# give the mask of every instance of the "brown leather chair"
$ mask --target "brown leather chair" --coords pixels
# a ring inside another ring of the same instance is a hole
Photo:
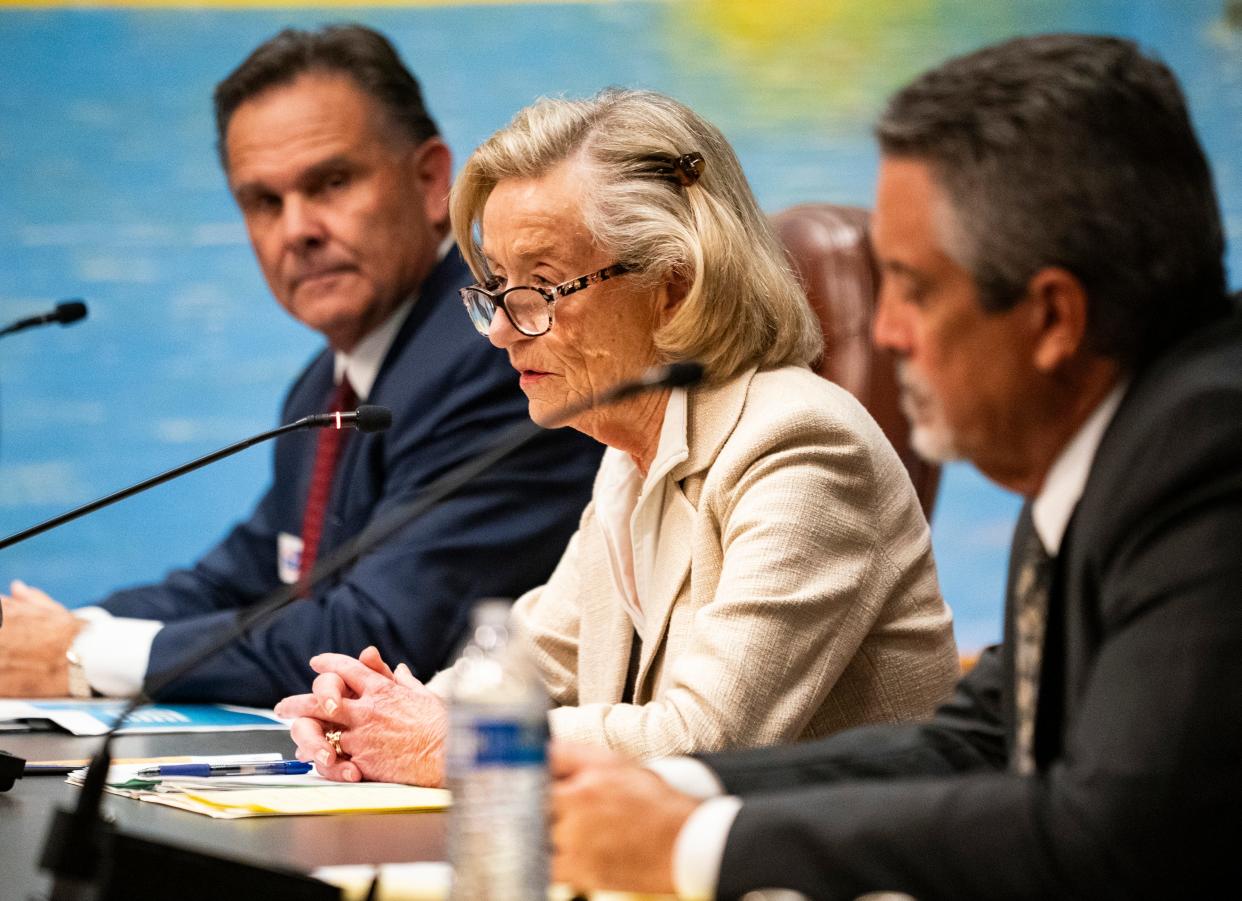
[[[921,460],[910,447],[908,423],[900,409],[894,358],[875,349],[871,341],[871,323],[875,308],[879,277],[868,234],[869,212],[863,209],[821,203],[797,205],[772,216],[773,225],[821,323],[825,341],[825,351],[815,370],[854,394],[878,422],[906,466],[927,517],[931,517],[939,480],[939,467]]]

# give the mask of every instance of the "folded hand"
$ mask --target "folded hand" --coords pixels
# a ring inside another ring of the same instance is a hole
[[[300,760],[313,760],[322,776],[339,781],[376,780],[440,787],[444,778],[444,744],[448,724],[447,705],[417,680],[404,664],[390,670],[373,647],[365,650],[358,660],[342,654],[319,654],[309,662],[318,674],[310,694],[287,697],[276,706],[277,715],[296,718],[290,730]],[[339,756],[325,735],[331,730],[341,731]]]

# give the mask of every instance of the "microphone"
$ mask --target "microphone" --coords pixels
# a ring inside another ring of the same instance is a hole
[[[55,322],[65,326],[83,319],[87,316],[87,306],[82,300],[71,300],[59,303],[52,312],[19,320],[0,330],[0,336],[6,335],[34,327]]]
[[[704,367],[696,361],[681,361],[650,369],[639,378],[615,387],[596,400],[595,404],[611,403],[645,392],[664,388],[687,387],[697,384],[704,377]],[[577,415],[577,411],[569,416]]]
[[[181,663],[149,679],[146,687],[131,698],[107,734],[89,766],[75,811],[57,811],[45,843],[41,866],[54,874],[51,901],[68,901],[81,897],[96,877],[104,840],[98,814],[111,758],[110,745],[116,731],[132,713],[215,654],[294,601],[307,596],[309,587],[334,575],[437,506],[441,501],[537,436],[544,428],[528,419],[511,427],[484,447],[481,452],[437,478],[416,497],[393,510],[315,564],[313,568],[294,584],[281,586],[261,602],[240,613],[232,628],[205,644]],[[693,385],[702,379],[705,371],[699,363],[686,361],[652,369],[634,381],[622,383],[596,397],[560,409],[548,428],[559,427],[589,409],[613,403],[647,391]]]
[[[352,428],[366,433],[383,431],[391,425],[392,414],[388,408],[363,404],[353,412],[330,413],[311,415],[236,443],[180,466],[8,536],[0,541],[0,550],[9,547],[119,501],[265,441],[293,431],[310,428]]]
[[[303,427],[334,427],[338,429],[348,426],[364,433],[382,432],[391,426],[392,414],[388,408],[370,405],[361,405],[353,412],[340,412],[317,414],[303,418],[296,423]]]

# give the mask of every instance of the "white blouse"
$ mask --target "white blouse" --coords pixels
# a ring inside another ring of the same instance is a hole
[[[648,588],[651,575],[654,570],[665,490],[664,476],[688,457],[686,390],[672,389],[666,408],[656,455],[645,479],[628,453],[609,447],[603,456],[595,498],[596,514],[603,531],[613,584],[640,639],[645,639],[642,599]]]

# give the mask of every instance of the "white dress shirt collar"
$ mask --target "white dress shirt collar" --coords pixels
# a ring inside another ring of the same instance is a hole
[[[1052,465],[1042,487],[1032,503],[1032,518],[1035,529],[1047,553],[1051,556],[1057,555],[1070,519],[1083,493],[1093,461],[1103,436],[1115,413],[1128,386],[1128,382],[1121,382],[1101,401],[1060,453]]]
[[[644,489],[647,489],[662,479],[689,456],[688,437],[688,394],[684,388],[673,388],[670,393],[665,410],[657,451],[644,483]]]
[[[369,397],[385,357],[394,342],[397,333],[415,302],[415,298],[411,297],[398,306],[384,322],[366,336],[348,353],[340,351],[335,352],[334,365],[334,383],[339,385],[343,376],[347,376],[358,398],[363,401]]]

